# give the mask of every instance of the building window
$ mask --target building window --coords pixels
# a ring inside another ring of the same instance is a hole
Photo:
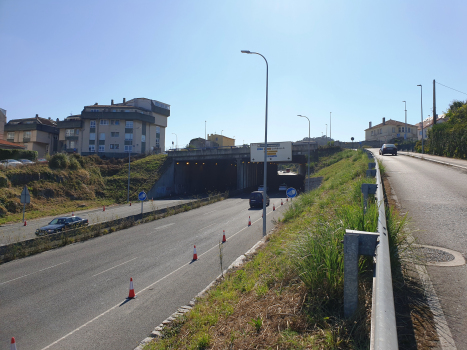
[[[119,125],[120,120],[111,120],[111,125]]]
[[[99,136],[99,140],[105,140],[105,133],[100,133]]]
[[[74,136],[74,129],[66,129],[66,136]]]
[[[132,150],[132,146],[130,145],[125,145],[124,148],[125,152],[131,152]]]
[[[422,133],[423,132],[419,131],[419,135],[422,135]]]
[[[371,135],[374,135],[374,130],[372,130],[371,133]]]
[[[411,132],[411,128],[409,126],[408,130],[409,134]]]
[[[91,120],[90,123],[90,128],[95,128],[96,126],[96,121],[95,120]]]
[[[126,133],[125,136],[125,141],[132,141],[133,139],[133,134]]]
[[[133,128],[133,121],[126,121],[125,128]]]
[[[160,127],[158,126],[156,126],[156,133],[159,133],[160,135]]]
[[[95,136],[97,135],[94,133],[90,133],[89,138],[89,140],[94,140],[97,138]]]
[[[160,140],[158,137],[156,140],[156,147],[159,148],[160,146]]]
[[[105,119],[101,119],[100,121],[100,125],[109,125],[109,120]]]
[[[147,135],[141,135],[141,142],[146,142],[145,136]]]
[[[119,137],[119,132],[111,132],[111,137]]]
[[[15,133],[16,132],[8,132],[7,135],[7,139],[14,139]]]
[[[31,136],[31,131],[24,131],[23,134],[23,138],[29,138],[30,140]]]
[[[89,152],[95,152],[95,145],[89,145]]]
[[[74,149],[75,147],[75,142],[74,141],[70,141],[69,146],[70,149]]]
[[[397,132],[395,131],[395,127],[392,128],[392,133],[393,133]]]
[[[119,144],[110,144],[110,149],[112,149],[119,150]]]
[[[105,150],[105,145],[99,145],[99,152],[104,152]]]
[[[94,112],[100,112],[100,109],[92,109],[89,111]]]

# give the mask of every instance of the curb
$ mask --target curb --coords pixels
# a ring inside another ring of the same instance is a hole
[[[463,170],[467,170],[467,167],[451,163],[441,161],[424,157],[423,155],[421,156],[414,155],[407,153],[403,153],[399,152],[399,154],[422,160],[430,161],[436,163],[449,166],[455,167]]]

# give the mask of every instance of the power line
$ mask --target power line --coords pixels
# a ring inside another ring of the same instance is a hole
[[[436,84],[438,84],[453,90],[461,93],[467,95],[467,93],[465,93],[461,91],[455,89],[442,84],[436,81]]]

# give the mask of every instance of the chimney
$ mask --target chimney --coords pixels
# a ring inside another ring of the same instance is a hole
[[[383,116],[382,121],[383,125],[385,125],[385,118]]]
[[[123,104],[127,103],[126,102],[126,98],[123,98]]]
[[[38,118],[38,114],[36,114],[36,118]]]
[[[56,122],[59,122],[59,118],[56,118]]]
[[[114,100],[112,99],[111,101],[111,105],[114,105]]]
[[[369,124],[369,128],[373,127],[372,126],[372,122],[370,120]]]

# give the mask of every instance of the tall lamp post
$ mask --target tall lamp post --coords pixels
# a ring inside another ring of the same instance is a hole
[[[332,139],[331,132],[331,120],[332,112],[330,112],[330,125],[329,123],[330,127],[330,139]]]
[[[325,124],[326,126],[326,135],[325,133],[326,136],[326,140],[327,138],[327,124]]]
[[[423,118],[423,113],[422,96],[422,85],[420,84],[418,85],[416,85],[421,87],[421,125],[422,141],[422,155],[424,152],[424,141]]]
[[[176,150],[178,150],[178,138],[177,134],[173,133],[171,134],[174,134],[176,137]]]
[[[128,178],[127,195],[127,203],[129,202],[130,184],[130,177],[131,159],[130,161],[131,155],[131,151],[132,145],[129,145],[128,148],[128,162],[129,160],[128,167]]]
[[[303,117],[307,119],[309,124],[309,128],[308,145],[308,156],[307,173],[306,190],[307,191],[309,191],[309,186],[310,168],[310,131],[310,121],[308,117],[300,115],[297,116],[302,117]]]
[[[404,140],[408,139],[407,138],[407,114],[406,105],[406,101],[401,101],[405,103],[405,133]]]
[[[241,50],[242,53],[251,54],[256,54],[261,56],[265,60],[266,66],[266,95],[265,118],[265,133],[264,156],[264,174],[263,195],[263,236],[266,236],[266,213],[267,191],[267,128],[268,106],[268,63],[265,57],[259,53],[253,52],[248,51],[250,50]]]

